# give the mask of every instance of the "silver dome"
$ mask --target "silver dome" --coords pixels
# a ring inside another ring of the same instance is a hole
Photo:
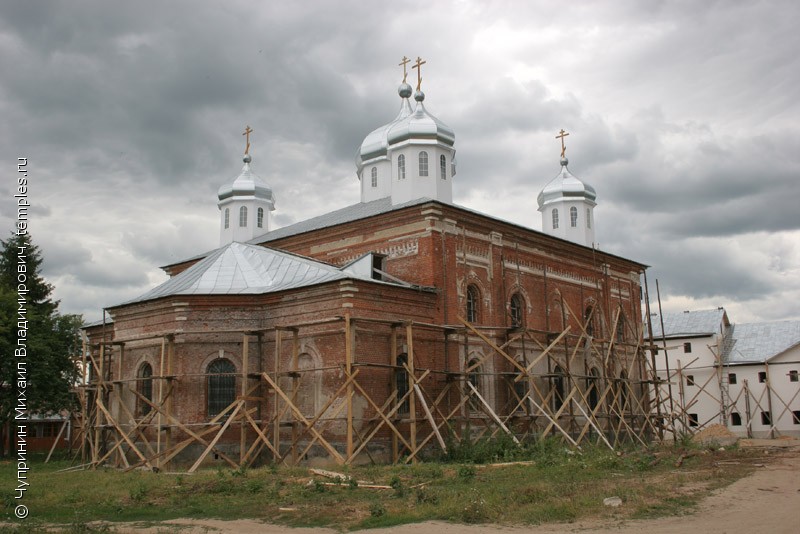
[[[555,201],[566,198],[577,199],[584,199],[594,204],[596,199],[596,192],[593,187],[577,178],[569,171],[567,165],[569,160],[565,157],[561,159],[561,172],[545,186],[538,196],[538,204],[540,209],[545,206]]]
[[[241,172],[237,178],[232,182],[221,186],[218,191],[218,200],[222,201],[229,198],[237,196],[251,196],[268,201],[274,204],[274,196],[271,187],[254,174],[250,167],[251,157],[247,154],[244,158],[244,164]]]

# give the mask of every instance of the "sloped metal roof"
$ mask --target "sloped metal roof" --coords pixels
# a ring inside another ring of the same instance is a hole
[[[307,258],[265,247],[234,242],[218,249],[191,267],[137,298],[119,305],[130,304],[175,295],[202,295],[263,294],[319,284],[336,280],[364,278],[349,273],[345,273],[335,267]]]
[[[735,325],[724,352],[725,364],[762,363],[782,353],[796,345],[800,344],[800,321],[778,321],[774,322],[739,324]]]
[[[727,320],[724,307],[712,310],[690,311],[663,314],[664,332],[665,337],[672,338],[689,337],[703,335],[712,335],[720,333],[723,320]],[[653,331],[653,337],[662,338],[661,321],[657,313],[651,316]]]

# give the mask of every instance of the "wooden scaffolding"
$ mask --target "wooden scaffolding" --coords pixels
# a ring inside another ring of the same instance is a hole
[[[85,375],[77,391],[81,405],[76,424],[82,465],[194,471],[204,463],[217,460],[236,470],[260,462],[295,464],[313,456],[342,465],[357,462],[415,462],[443,452],[464,440],[489,439],[503,434],[516,443],[556,436],[575,448],[592,441],[613,449],[628,441],[645,445],[663,438],[677,418],[663,417],[663,389],[657,378],[640,325],[625,324],[616,313],[607,339],[594,338],[587,323],[557,331],[540,331],[522,328],[478,327],[463,320],[457,326],[390,321],[347,315],[300,325],[286,325],[258,331],[183,332],[145,338],[104,340],[85,346],[82,356]],[[175,374],[175,344],[213,344],[222,335],[238,338],[242,366],[236,374],[236,396],[221,412],[201,420],[183,420],[175,407],[180,384],[207,379],[207,375]],[[300,341],[324,334],[340,339],[345,358],[321,357],[323,365],[311,367],[299,365]],[[156,346],[159,354],[158,368],[148,378],[124,375],[127,347]],[[308,403],[301,398],[309,382],[325,383],[325,392]],[[381,351],[375,351],[375,338],[380,340]]]

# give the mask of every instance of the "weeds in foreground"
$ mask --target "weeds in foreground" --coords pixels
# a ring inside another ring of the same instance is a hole
[[[42,524],[60,524],[63,532],[103,532],[95,521],[143,521],[156,522],[180,517],[253,518],[295,526],[328,526],[341,529],[379,527],[435,519],[468,523],[499,522],[535,524],[592,517],[648,517],[687,511],[706,491],[728,483],[748,472],[746,457],[751,452],[736,450],[691,449],[689,457],[683,447],[642,448],[614,451],[602,446],[588,446],[576,451],[555,440],[536,440],[519,447],[511,442],[490,443],[478,440],[456,444],[442,461],[409,465],[349,467],[349,478],[334,486],[310,475],[307,469],[267,466],[245,470],[207,469],[191,475],[119,471],[108,469],[57,473],[66,463],[46,464],[34,463],[26,502],[36,520],[14,523],[11,499],[3,499],[4,520],[12,524],[0,528],[0,533],[24,534],[43,531]],[[612,511],[602,505],[604,497],[621,496],[625,505]],[[12,480],[14,465],[0,463],[0,480]],[[366,480],[389,489],[373,489],[360,486],[355,480]],[[515,462],[501,467],[484,465],[480,460]],[[4,494],[10,494],[12,487],[0,487]],[[683,468],[674,465],[682,457]]]

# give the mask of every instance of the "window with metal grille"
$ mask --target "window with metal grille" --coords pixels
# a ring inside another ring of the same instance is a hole
[[[798,371],[796,370],[790,370],[788,375],[789,377],[790,382],[798,382]]]
[[[737,384],[737,375],[734,373],[729,373],[728,376],[728,380],[729,384]]]
[[[692,351],[692,344],[689,342],[685,342],[683,345],[683,349],[684,353],[691,353]]]
[[[152,366],[149,363],[145,362],[140,367],[137,374],[137,391],[142,397],[152,402],[153,398]],[[141,398],[137,397],[137,411],[140,416],[146,416],[152,409],[151,405],[146,402]]]
[[[235,399],[235,385],[236,381],[234,364],[229,360],[225,358],[217,358],[208,365],[206,372],[207,376],[207,411],[209,416],[216,416],[231,404]]]
[[[467,321],[471,323],[477,323],[479,316],[478,312],[479,306],[480,294],[478,290],[474,285],[470,285],[467,289],[466,311]]]
[[[577,227],[578,213],[578,209],[574,206],[570,208],[570,224],[572,228]]]
[[[403,181],[406,177],[406,172],[405,155],[398,155],[397,165],[398,163],[398,179]]]
[[[263,208],[259,207],[257,211],[257,227],[259,228],[263,228],[264,211]]]
[[[241,206],[239,212],[239,226],[242,227],[246,227],[247,225],[247,207],[243,206]]]
[[[427,152],[423,151],[419,153],[419,176],[428,176],[428,156]]]
[[[759,383],[765,383],[767,380],[767,373],[764,371],[758,373],[758,379]]]
[[[447,171],[446,158],[444,155],[440,155],[440,177],[442,180],[446,180],[447,176]]]

